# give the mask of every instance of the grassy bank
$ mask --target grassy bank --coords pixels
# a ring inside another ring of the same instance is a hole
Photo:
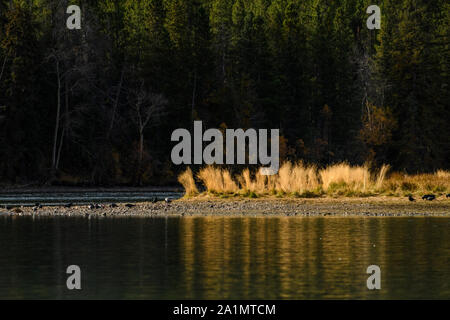
[[[419,196],[426,193],[433,193],[439,196],[445,195],[450,192],[450,171],[439,170],[433,174],[422,174],[410,175],[389,171],[389,166],[385,166],[374,172],[365,166],[354,166],[344,163],[334,165],[320,169],[314,166],[308,166],[301,163],[293,164],[288,162],[283,164],[278,173],[272,176],[263,176],[259,172],[253,173],[248,169],[244,169],[240,174],[232,175],[228,170],[210,166],[202,168],[195,176],[189,168],[178,177],[178,181],[182,184],[188,197],[200,195],[199,187],[203,186],[208,194],[220,197],[247,197],[254,198],[271,196],[282,197],[311,198],[324,196],[335,197],[360,197],[381,195],[386,196],[403,196],[414,195]]]

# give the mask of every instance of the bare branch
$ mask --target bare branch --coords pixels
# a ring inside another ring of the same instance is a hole
[[[1,81],[3,74],[6,64],[8,56],[6,55],[5,54],[4,60],[2,66],[2,68],[0,74],[0,81]]]

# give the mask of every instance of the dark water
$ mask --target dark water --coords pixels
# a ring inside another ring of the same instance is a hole
[[[112,219],[0,217],[0,298],[51,299],[55,298],[182,299],[323,299],[335,298],[378,299],[450,299],[450,218],[354,218],[230,217],[146,218],[116,218]],[[66,287],[66,267],[73,264],[81,266],[82,291],[69,291]],[[366,268],[373,263],[381,268],[381,290],[368,290]]]

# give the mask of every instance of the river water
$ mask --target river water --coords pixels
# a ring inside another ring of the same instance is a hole
[[[158,200],[164,200],[165,198],[176,199],[183,197],[183,192],[166,191],[168,192],[154,191],[101,191],[69,192],[34,192],[8,193],[0,193],[0,207],[11,205],[33,205],[36,203],[40,203],[44,205],[61,205],[66,203],[81,204],[86,204],[92,202],[98,203],[119,202],[142,202],[149,201],[154,198]]]
[[[0,217],[0,298],[55,299],[100,298],[123,299],[358,299],[450,299],[450,218],[438,218],[250,217],[243,216],[237,217],[116,218],[102,218],[94,219],[62,217],[58,218]],[[66,286],[66,267],[77,264],[81,269],[81,290],[68,290]],[[366,281],[369,276],[366,272],[368,265],[378,265],[381,270],[381,290],[367,290]]]

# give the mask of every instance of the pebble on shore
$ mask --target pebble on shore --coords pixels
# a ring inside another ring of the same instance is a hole
[[[0,215],[21,216],[72,216],[99,217],[144,216],[214,216],[235,215],[239,216],[248,215],[297,217],[301,216],[310,217],[319,216],[323,217],[348,216],[387,217],[392,216],[450,216],[450,202],[446,201],[440,203],[436,202],[416,203],[390,200],[386,201],[373,201],[352,199],[346,200],[321,199],[309,201],[303,199],[251,200],[205,200],[193,201],[181,199],[176,201],[143,202],[145,203],[106,205],[73,205],[69,207],[61,206],[57,207],[47,206],[37,209],[33,207],[15,207],[0,213]]]

